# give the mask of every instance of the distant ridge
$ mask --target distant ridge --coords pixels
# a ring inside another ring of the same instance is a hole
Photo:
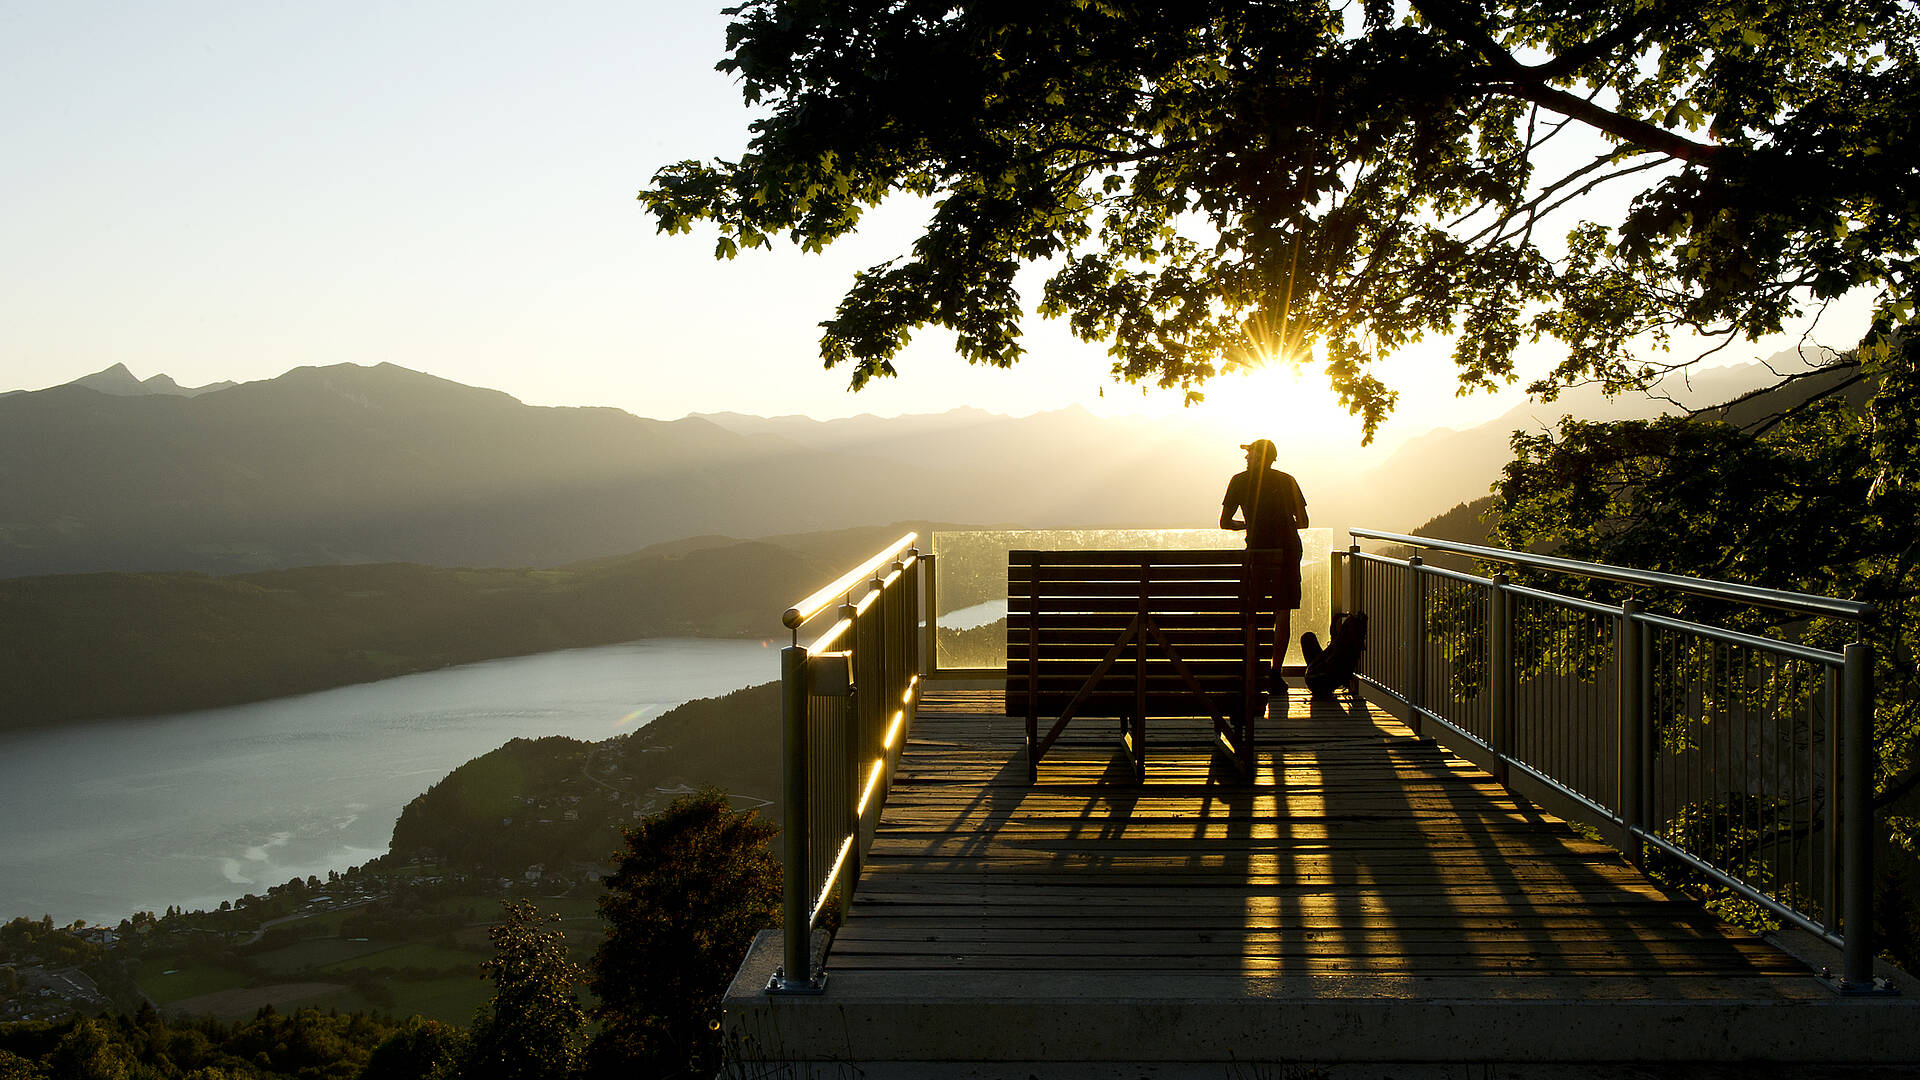
[[[51,389],[0,395],[0,577],[113,570],[230,573],[325,564],[411,562],[440,566],[556,566],[706,534],[749,536],[828,530],[906,518],[1015,523],[1033,528],[1212,526],[1226,478],[1242,464],[1235,437],[1202,430],[1186,418],[1100,417],[1078,407],[1014,418],[963,407],[940,414],[824,420],[715,413],[662,422],[610,408],[533,408],[506,394],[394,365],[301,367],[268,381],[181,390],[165,375],[139,381],[121,365]],[[1650,416],[1659,406],[1643,399],[1609,405],[1585,391],[1463,431],[1438,430],[1410,442],[1378,468],[1379,453],[1310,443],[1273,424],[1284,467],[1301,479],[1316,527],[1370,526],[1402,530],[1484,494],[1503,463],[1511,429],[1547,424],[1561,413]],[[1726,374],[1731,395],[1762,380],[1758,368]]]
[[[390,364],[298,368],[279,377],[188,397],[166,394],[114,395],[80,383],[0,397],[0,577],[113,570],[229,573],[333,563],[415,562],[441,566],[554,566],[701,534],[758,535],[815,531],[907,518],[1016,522],[1035,526],[1210,524],[1223,470],[1218,449],[1176,446],[1146,421],[1115,425],[1076,411],[1015,420],[967,410],[944,419],[944,428],[892,421],[830,425],[822,439],[807,421],[730,430],[706,418],[655,421],[610,408],[548,408]]]

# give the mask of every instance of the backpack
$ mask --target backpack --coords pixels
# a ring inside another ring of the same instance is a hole
[[[1322,651],[1315,636],[1310,631],[1302,637],[1302,646],[1307,662],[1305,682],[1313,697],[1331,697],[1336,690],[1352,681],[1366,647],[1367,616],[1363,611],[1335,616],[1329,646]]]

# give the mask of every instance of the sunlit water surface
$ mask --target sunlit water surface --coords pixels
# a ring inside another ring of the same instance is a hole
[[[756,641],[661,639],[479,663],[260,703],[164,716],[96,722],[0,737],[0,919],[21,915],[114,922],[136,911],[205,908],[288,880],[355,865],[385,852],[401,807],[462,763],[517,736],[561,735],[593,741],[636,729],[681,701],[718,695],[778,678],[778,649]]]

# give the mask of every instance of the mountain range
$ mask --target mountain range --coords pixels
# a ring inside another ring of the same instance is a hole
[[[536,408],[504,395],[394,365],[298,368],[271,380],[183,389],[164,375],[138,381],[120,365],[61,386],[0,396],[0,577],[110,570],[233,573],[324,564],[401,562],[474,567],[558,566],[703,534],[745,537],[835,529],[914,518],[1034,527],[1208,527],[1217,519],[1219,492],[1240,463],[1239,450],[1182,418],[1100,417],[1077,407],[1015,419],[964,407],[941,414],[823,421],[716,413],[663,422],[608,408]],[[1485,425],[1420,435],[1371,469],[1337,448],[1282,445],[1282,461],[1308,492],[1316,526],[1406,529],[1484,493],[1504,462],[1509,434],[1569,411],[1582,416],[1651,415],[1657,403],[1575,392],[1549,407],[1524,407]],[[1762,380],[1763,369],[1718,372],[1700,400],[1733,395]]]

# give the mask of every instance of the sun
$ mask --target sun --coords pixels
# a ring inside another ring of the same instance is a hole
[[[1222,369],[1228,374],[1274,370],[1298,371],[1312,362],[1314,358],[1306,340],[1303,327],[1288,320],[1284,313],[1276,318],[1260,307],[1244,320],[1241,327],[1242,343],[1229,351]]]
[[[1268,438],[1283,445],[1358,446],[1360,422],[1341,406],[1337,395],[1326,383],[1324,371],[1309,358],[1283,352],[1268,357],[1265,364],[1245,367],[1213,378],[1204,388],[1204,400],[1188,409],[1189,418],[1201,423],[1237,445],[1255,438]]]

